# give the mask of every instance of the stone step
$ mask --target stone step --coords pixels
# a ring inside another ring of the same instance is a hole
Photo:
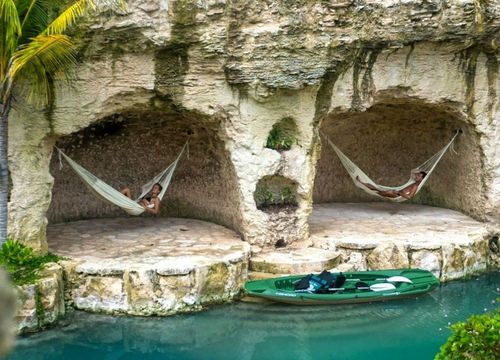
[[[248,275],[248,280],[259,280],[277,277],[290,275],[288,274],[276,274],[264,272],[250,271]]]
[[[275,276],[286,274],[305,274],[313,272],[320,272],[325,269],[331,269],[338,265],[341,259],[341,253],[336,251],[319,249],[320,248],[305,248],[296,250],[286,249],[280,249],[268,251],[263,251],[251,257],[249,265],[249,271],[256,273],[250,276],[263,276],[260,274],[271,274]]]

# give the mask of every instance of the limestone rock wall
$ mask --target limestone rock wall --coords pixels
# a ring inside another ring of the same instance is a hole
[[[301,249],[297,254],[292,251],[281,252],[276,251],[266,254],[258,254],[253,256],[250,263],[250,275],[252,279],[295,274],[318,273],[325,269],[336,272],[360,271],[390,269],[417,268],[430,271],[442,282],[460,279],[483,273],[498,268],[498,248],[492,248],[491,239],[495,239],[495,235],[483,229],[445,242],[440,239],[433,239],[421,242],[393,240],[379,241],[367,241],[363,238],[359,241],[350,241],[334,239],[317,238],[313,240],[314,248]]]
[[[496,75],[492,72],[499,70],[494,60],[492,65],[491,54],[478,52],[474,55],[467,51],[458,51],[454,45],[442,45],[424,43],[394,50],[368,51],[334,83],[332,92],[344,97],[333,96],[329,103],[331,111],[321,125],[322,132],[333,141],[377,183],[391,185],[403,184],[409,177],[409,171],[426,160],[446,144],[454,134],[454,129],[461,129],[464,133],[458,137],[453,149],[446,154],[415,201],[459,210],[479,219],[498,219],[498,209],[490,203],[496,203],[497,178],[495,174],[498,165],[492,154],[498,142],[498,116],[477,104],[481,102],[491,103],[492,109],[498,108]],[[322,158],[318,164],[315,189],[315,198],[317,202],[338,201],[370,201],[377,200],[355,187],[329,146],[322,148]],[[472,61],[477,71],[474,90],[470,88],[470,73],[462,70],[470,66]],[[482,93],[485,98],[479,98],[478,93]]]
[[[144,265],[140,267],[126,266],[119,269],[103,267],[101,263],[89,261],[63,261],[66,281],[66,303],[77,309],[93,312],[116,314],[123,314],[147,316],[156,315],[164,316],[184,312],[198,311],[207,305],[229,301],[238,296],[247,278],[250,245],[243,243],[231,254],[226,255],[215,261],[201,260],[204,264],[200,263],[200,257],[180,257],[156,263],[150,266]]]
[[[459,279],[476,274],[482,273],[498,265],[492,263],[496,255],[488,249],[488,241],[492,236],[487,233],[469,234],[468,241],[454,240],[444,244],[438,241],[430,241],[423,243],[403,243],[395,241],[389,241],[369,244],[338,242],[335,248],[341,255],[341,264],[334,268],[338,271],[361,271],[377,269],[412,268],[424,269],[430,271],[443,282]]]
[[[51,263],[45,265],[36,284],[30,284],[17,287],[17,297],[18,307],[16,316],[17,330],[18,333],[24,333],[33,332],[52,324],[65,315],[64,291],[63,272],[62,267],[55,263]]]
[[[498,55],[500,7],[497,2],[472,0],[454,1],[310,1],[142,0],[129,2],[127,13],[97,18],[86,26],[76,81],[69,87],[61,87],[51,113],[12,114],[9,152],[13,184],[10,207],[10,234],[42,251],[46,250],[45,230],[47,209],[51,221],[115,214],[110,208],[102,208],[76,185],[56,172],[56,158],[49,167],[53,143],[78,144],[78,137],[97,123],[126,113],[125,122],[132,125],[134,118],[144,118],[143,136],[158,132],[158,147],[177,148],[181,142],[178,132],[186,122],[198,129],[199,142],[191,144],[202,160],[205,148],[216,149],[214,171],[205,182],[201,180],[203,166],[183,164],[174,193],[171,213],[204,218],[230,226],[252,244],[274,245],[279,239],[288,244],[308,237],[308,219],[315,196],[316,201],[363,200],[362,194],[345,195],[352,192],[338,163],[326,164],[328,150],[322,149],[317,130],[324,130],[363,163],[383,162],[385,154],[396,152],[396,139],[412,137],[401,157],[386,159],[395,165],[381,166],[375,176],[383,182],[399,182],[412,153],[419,161],[443,144],[457,125],[466,131],[457,146],[459,161],[450,154],[419,202],[455,208],[482,219],[498,222],[500,218],[500,170],[498,118]],[[150,162],[151,153],[143,150],[131,137],[116,142],[117,150],[106,138],[73,147],[76,159],[101,172],[102,161],[112,163],[110,170],[119,171],[119,153],[125,148],[133,153],[129,168],[118,176],[133,186],[138,186],[137,166],[144,163],[144,173],[154,169]],[[297,207],[289,221],[257,209],[253,194],[260,179],[267,176],[282,176],[297,184]],[[299,136],[297,144],[286,155],[264,147],[271,127],[286,117],[296,121]],[[146,121],[159,116],[165,121],[166,133]],[[275,225],[288,224],[282,240],[276,237]],[[373,158],[356,150],[364,142]],[[54,199],[51,205],[52,180],[55,176]],[[217,211],[213,203],[220,203],[225,210]],[[115,174],[108,175],[102,168],[102,176],[116,179]],[[82,204],[83,211],[75,210],[75,203]],[[103,159],[97,159],[95,154],[103,150]],[[372,126],[376,134],[365,131]],[[202,188],[212,189],[204,195]]]

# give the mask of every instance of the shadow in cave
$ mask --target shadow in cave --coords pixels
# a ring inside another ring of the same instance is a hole
[[[160,217],[178,217],[205,220],[228,227],[238,232],[240,228],[240,221],[238,213],[234,211],[240,200],[238,196],[236,176],[223,142],[218,135],[219,120],[192,114],[169,111],[150,110],[145,111],[126,111],[112,115],[84,129],[60,139],[57,144],[64,152],[85,168],[116,189],[130,187],[135,196],[140,191],[140,187],[174,160],[188,137],[190,138],[188,150],[179,163],[169,188],[161,204]],[[102,201],[89,190],[66,163],[61,170],[58,157],[54,152],[50,170],[55,179],[51,205],[48,212],[49,224],[86,219],[123,217],[128,215],[117,207]]]

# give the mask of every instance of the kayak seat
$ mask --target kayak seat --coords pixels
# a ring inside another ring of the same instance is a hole
[[[333,284],[333,288],[341,288],[343,287],[346,280],[346,276],[341,273],[340,274],[336,276]]]
[[[310,274],[304,277],[294,284],[294,290],[305,290],[309,288],[309,283],[312,276],[312,274]]]

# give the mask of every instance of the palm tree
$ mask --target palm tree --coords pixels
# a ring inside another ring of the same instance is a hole
[[[70,80],[68,70],[76,63],[75,54],[75,47],[70,37],[64,34],[78,19],[97,10],[103,6],[124,7],[125,0],[0,0],[0,246],[5,242],[7,234],[7,221],[9,182],[8,155],[8,120],[15,93],[17,97],[24,97],[28,103],[39,105],[48,105],[53,97],[53,83],[61,79]]]

